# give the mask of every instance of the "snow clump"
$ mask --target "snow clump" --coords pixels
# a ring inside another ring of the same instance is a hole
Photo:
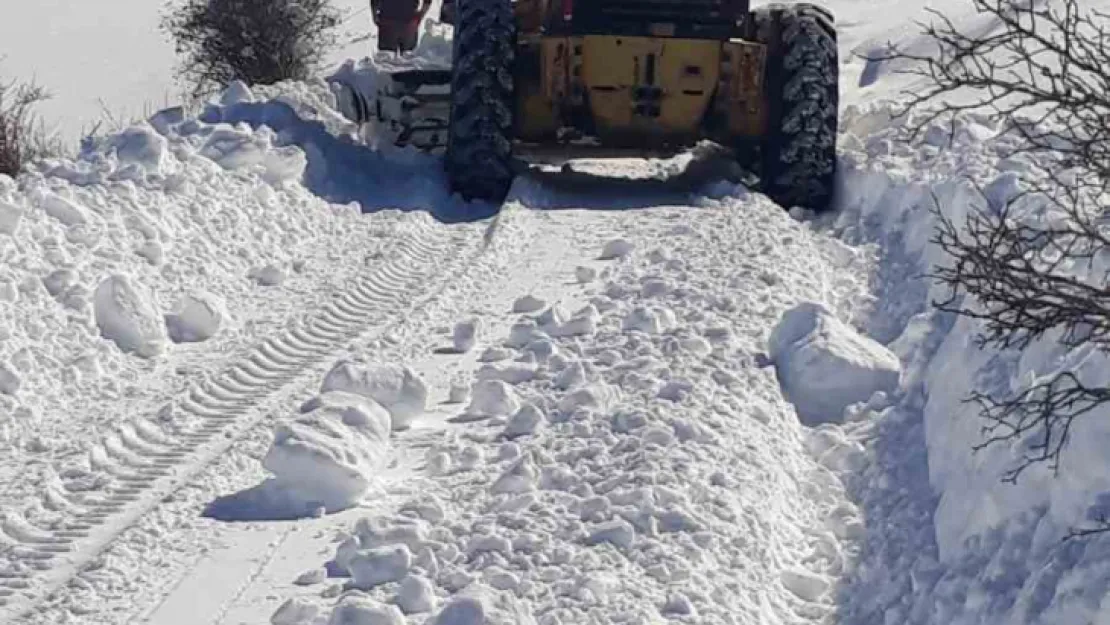
[[[784,392],[794,404],[801,420],[808,425],[842,421],[844,409],[853,404],[866,401],[876,392],[891,394],[898,389],[901,375],[901,362],[892,352],[872,339],[861,335],[835,317],[822,305],[806,301],[785,312],[773,331],[769,341],[769,356],[775,367]]]
[[[218,332],[226,317],[226,311],[222,300],[213,294],[202,292],[187,294],[181,301],[175,312],[165,314],[165,322],[169,338],[176,343],[204,341],[212,337]]]
[[[336,391],[346,391],[374,400],[388,411],[392,419],[392,430],[400,430],[408,428],[413,420],[426,411],[428,395],[427,385],[412,368],[389,364],[366,365],[348,361],[342,361],[334,366],[325,377],[321,387],[321,392]]]
[[[163,353],[166,339],[166,331],[161,319],[156,312],[156,306],[151,295],[133,283],[125,274],[113,274],[103,279],[94,292],[94,309],[96,322],[103,337],[112,341],[123,351],[132,352],[144,358],[151,358]]]
[[[474,318],[458,322],[453,329],[452,338],[454,350],[458,353],[465,353],[473,349],[476,343],[480,323],[478,319]]]
[[[328,391],[304,405],[305,413],[291,422],[278,425],[275,431],[274,440],[261,464],[274,475],[271,485],[291,501],[300,502],[303,512],[322,507],[328,513],[345,509],[357,504],[384,463],[388,449],[391,426],[389,413],[372,399],[340,391]]]

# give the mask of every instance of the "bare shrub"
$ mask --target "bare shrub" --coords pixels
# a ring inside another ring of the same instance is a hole
[[[193,97],[202,97],[236,79],[249,84],[271,84],[285,80],[302,80],[308,78],[336,43],[335,31],[341,22],[341,15],[328,0],[186,0],[163,19],[162,27],[170,36],[181,59],[180,76],[189,84]]]
[[[15,177],[27,163],[52,152],[54,148],[53,143],[42,127],[34,111],[36,106],[50,97],[46,90],[39,86],[12,81],[0,84],[0,173]]]

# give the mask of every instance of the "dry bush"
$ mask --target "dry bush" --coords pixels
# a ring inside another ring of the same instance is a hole
[[[49,94],[41,87],[31,84],[12,82],[0,83],[0,174],[16,176],[28,162],[44,156],[52,152],[53,148],[52,142],[39,123],[34,111],[36,106],[49,98]]]
[[[177,53],[181,58],[180,76],[188,83],[194,97],[203,97],[235,80],[240,80],[247,84],[271,84],[284,80],[303,80],[309,78],[325,56],[336,44],[335,30],[341,24],[341,15],[328,0],[185,0],[184,4],[172,9],[162,22],[162,28],[171,36]]]

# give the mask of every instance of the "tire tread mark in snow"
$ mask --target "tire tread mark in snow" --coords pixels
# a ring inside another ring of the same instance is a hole
[[[450,275],[438,261],[452,244],[441,227],[432,237],[433,226],[421,224],[400,236],[394,253],[318,310],[316,315],[288,327],[280,336],[263,339],[219,373],[181,393],[175,407],[184,431],[165,431],[143,437],[143,427],[115,428],[94,447],[97,468],[110,476],[110,482],[97,501],[83,501],[84,495],[67,495],[81,511],[70,516],[70,522],[44,532],[50,542],[31,544],[16,537],[17,548],[7,552],[25,565],[21,575],[0,578],[0,622],[21,616],[63,585],[159,501],[189,479],[262,418],[259,401],[275,397],[350,340],[370,332],[382,332],[438,292]],[[460,254],[450,254],[457,268],[466,262]],[[157,415],[148,415],[148,427],[157,423]],[[478,244],[474,253],[480,253],[485,246]],[[56,557],[67,553],[63,562]]]

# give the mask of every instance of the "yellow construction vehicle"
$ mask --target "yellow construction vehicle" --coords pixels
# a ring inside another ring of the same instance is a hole
[[[831,206],[834,189],[839,98],[837,41],[833,17],[827,9],[811,4],[773,4],[751,9],[748,0],[457,0],[441,12],[455,23],[451,67],[396,72],[387,90],[394,103],[360,101],[354,107],[367,117],[388,118],[399,127],[398,144],[412,143],[424,149],[443,150],[444,167],[452,189],[468,199],[502,202],[513,180],[518,155],[537,147],[562,146],[588,154],[590,147],[656,152],[684,150],[705,139],[734,150],[740,164],[760,178],[760,189],[783,206],[823,210]]]

